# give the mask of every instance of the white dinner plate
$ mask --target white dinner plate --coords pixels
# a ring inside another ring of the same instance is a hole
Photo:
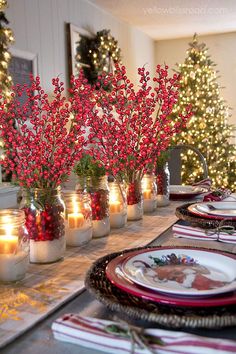
[[[206,250],[199,250],[171,248],[172,249],[154,250],[146,250],[142,253],[128,257],[121,267],[124,275],[135,283],[151,290],[177,295],[190,296],[210,296],[232,291],[236,290],[236,260],[221,254]]]
[[[230,217],[236,217],[236,202],[232,201],[229,202],[225,201],[221,201],[217,202],[208,202],[200,203],[196,204],[196,208],[202,213],[204,213],[212,215]],[[211,205],[214,208],[216,209],[211,209]]]

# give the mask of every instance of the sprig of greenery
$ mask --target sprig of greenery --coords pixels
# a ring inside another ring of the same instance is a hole
[[[91,155],[85,154],[83,156],[75,166],[74,169],[75,174],[76,174],[80,177],[88,178],[89,177],[94,178],[98,178],[103,176],[106,174],[106,170],[104,166],[102,165],[100,161],[97,161],[93,159]]]

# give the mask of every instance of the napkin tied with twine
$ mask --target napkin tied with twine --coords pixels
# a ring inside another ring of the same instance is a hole
[[[55,321],[52,326],[52,331],[56,339],[72,343],[88,348],[113,354],[133,353],[134,354],[165,354],[169,353],[182,354],[197,354],[201,353],[214,354],[223,354],[236,353],[236,341],[214,338],[208,338],[182,332],[157,329],[142,329],[138,327],[131,326],[123,322],[117,322],[81,316],[76,314],[67,314]]]
[[[174,237],[178,238],[182,237],[183,238],[193,239],[206,240],[213,240],[228,243],[236,243],[236,231],[234,227],[229,225],[224,225],[225,220],[222,220],[217,228],[209,229],[206,230],[198,227],[191,226],[188,222],[182,220],[177,223],[173,225],[172,229],[174,236]]]

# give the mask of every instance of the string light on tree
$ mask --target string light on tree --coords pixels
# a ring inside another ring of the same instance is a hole
[[[188,144],[192,144],[201,151],[206,159],[209,170],[209,175],[212,179],[214,187],[227,187],[236,190],[236,159],[236,148],[234,144],[230,143],[235,127],[229,124],[227,120],[229,116],[229,109],[224,100],[220,95],[220,86],[217,82],[218,77],[215,70],[215,64],[207,53],[208,51],[204,43],[199,43],[196,33],[192,41],[189,45],[190,47],[187,51],[187,56],[183,64],[178,65],[178,71],[181,75],[180,86],[180,94],[178,102],[173,111],[174,116],[178,114],[186,104],[191,104],[193,115],[183,132],[175,137],[175,143]],[[189,184],[196,180],[201,180],[203,173],[201,163],[198,159],[194,159],[190,151],[182,154],[182,182]]]
[[[7,6],[7,1],[3,0],[0,0],[0,85],[1,93],[4,98],[10,98],[11,93],[12,79],[8,72],[8,68],[11,57],[11,55],[8,50],[9,44],[13,43],[14,39],[13,34],[11,29],[7,27],[8,23],[9,23],[5,16],[4,12]]]

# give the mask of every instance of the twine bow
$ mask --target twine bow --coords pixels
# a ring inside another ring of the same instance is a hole
[[[164,342],[158,337],[147,334],[144,333],[144,329],[143,328],[131,325],[122,320],[118,319],[119,323],[115,324],[108,325],[103,329],[107,332],[120,337],[129,338],[131,342],[131,346],[130,351],[131,354],[135,354],[135,345],[137,345],[139,349],[146,349],[149,353],[154,354],[158,353],[150,348],[150,344],[153,344],[164,345]]]
[[[236,231],[234,226],[230,225],[224,225],[224,222],[228,220],[226,219],[222,220],[221,221],[218,227],[213,229],[207,230],[205,230],[206,237],[207,236],[208,236],[216,234],[217,236],[217,242],[219,239],[221,231],[222,232],[227,233],[225,234],[231,235]]]

